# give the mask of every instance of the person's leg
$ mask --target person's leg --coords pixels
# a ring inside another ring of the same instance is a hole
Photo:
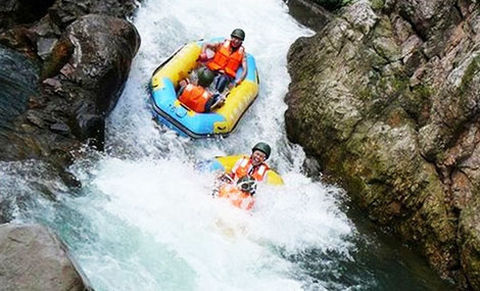
[[[217,108],[224,104],[223,103],[223,102],[221,94],[217,93],[215,93],[207,102],[205,108],[206,106],[206,111],[204,112],[211,112],[212,110]]]
[[[206,102],[205,107],[205,112],[207,113],[211,112],[212,108],[213,110],[212,105],[216,103],[217,98],[217,94],[214,95]]]
[[[218,74],[215,78],[214,83],[215,81],[215,89],[219,91],[218,92],[222,93],[225,89],[230,81],[232,80],[228,75],[224,74]]]

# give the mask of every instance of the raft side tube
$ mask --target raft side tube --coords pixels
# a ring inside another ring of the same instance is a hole
[[[193,42],[187,44],[177,52],[174,55],[167,63],[165,63],[161,69],[157,69],[152,77],[151,86],[152,86],[152,90],[156,90],[158,87],[162,87],[164,78],[168,78],[174,85],[176,87],[179,81],[188,77],[190,72],[198,66],[197,60],[201,52],[201,46],[197,42]]]

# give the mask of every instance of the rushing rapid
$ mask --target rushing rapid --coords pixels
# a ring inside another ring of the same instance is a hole
[[[46,166],[36,164],[32,174],[18,174],[17,169],[33,168],[29,162],[3,163],[0,169],[6,182],[0,190],[15,188],[25,199],[25,209],[14,209],[18,221],[38,220],[55,229],[66,242],[96,290],[323,290],[368,289],[379,285],[374,271],[354,267],[359,243],[374,244],[362,238],[354,225],[340,208],[339,198],[342,194],[337,188],[313,181],[301,171],[305,155],[300,147],[287,142],[283,117],[286,106],[283,100],[290,80],[286,67],[286,57],[289,46],[298,37],[312,35],[311,31],[300,25],[289,15],[287,6],[281,0],[211,0],[207,1],[177,0],[150,0],[143,2],[132,20],[141,35],[142,45],[135,59],[124,92],[107,123],[106,152],[102,154],[86,151],[86,157],[75,162],[71,169],[83,184],[82,191],[73,194],[54,177],[49,176]],[[260,79],[260,95],[240,122],[235,133],[225,139],[192,140],[180,137],[174,132],[154,123],[148,102],[148,81],[154,69],[181,45],[194,40],[228,35],[233,28],[242,27],[246,31],[245,49],[256,56]],[[249,153],[251,146],[259,140],[272,144],[273,152],[269,163],[285,179],[285,187],[261,185],[257,191],[257,201],[253,213],[245,212],[211,196],[214,174],[198,172],[193,168],[197,161],[219,155]],[[51,193],[58,201],[53,203],[48,199],[26,199],[38,189],[41,184],[42,193]],[[15,179],[19,175],[24,175],[24,180]]]
[[[92,182],[97,191],[109,198],[101,208],[126,229],[126,237],[119,238],[119,245],[125,239],[139,241],[139,245],[121,251],[127,260],[110,255],[118,267],[100,274],[96,261],[85,260],[88,269],[98,270],[88,277],[93,281],[113,277],[104,287],[113,290],[129,284],[137,289],[234,290],[297,290],[312,284],[300,267],[286,257],[309,249],[333,249],[348,256],[351,245],[346,238],[355,232],[347,217],[336,208],[332,192],[320,184],[313,183],[300,172],[304,156],[300,148],[288,144],[284,132],[283,113],[287,109],[283,100],[290,79],[286,69],[286,54],[291,43],[300,36],[311,34],[288,16],[286,6],[280,1],[245,1],[240,5],[234,1],[149,1],[138,11],[134,21],[142,37],[142,47],[137,57],[124,93],[108,124],[108,143],[111,155],[100,160],[96,167],[100,167]],[[259,97],[240,122],[236,132],[226,139],[200,140],[194,141],[178,137],[175,133],[153,123],[148,103],[147,81],[158,64],[181,45],[196,39],[226,36],[236,27],[241,27],[247,32],[244,48],[256,56],[261,82]],[[248,153],[251,146],[259,140],[270,142],[274,149],[270,163],[284,176],[286,187],[264,187],[259,188],[255,212],[251,214],[235,209],[222,201],[210,198],[213,176],[195,171],[193,165],[195,161],[221,154]]]

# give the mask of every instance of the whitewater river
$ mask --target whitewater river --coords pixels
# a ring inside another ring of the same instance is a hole
[[[133,63],[129,79],[122,97],[107,122],[107,151],[103,154],[85,152],[85,158],[76,161],[71,170],[79,177],[83,185],[82,189],[73,193],[42,165],[31,162],[2,163],[0,169],[4,181],[0,187],[3,196],[19,205],[14,214],[19,222],[40,221],[55,229],[71,248],[74,256],[96,290],[437,290],[443,286],[418,257],[375,232],[362,215],[349,207],[343,193],[339,189],[308,178],[301,169],[306,156],[301,148],[288,142],[285,134],[284,113],[287,108],[283,100],[290,80],[287,70],[286,56],[289,47],[298,37],[312,35],[312,31],[298,24],[288,13],[288,8],[281,0],[203,0],[151,0],[143,2],[133,20],[142,38],[141,48]],[[188,41],[227,35],[238,26],[246,31],[245,48],[256,57],[261,82],[259,97],[240,122],[235,133],[226,139],[191,141],[153,123],[148,102],[148,81],[153,70],[178,47]],[[286,185],[282,187],[259,186],[256,208],[251,215],[210,197],[213,174],[195,172],[193,166],[196,161],[224,154],[249,153],[251,146],[258,141],[266,141],[274,147],[270,163],[284,178]],[[53,203],[47,196],[57,198]]]

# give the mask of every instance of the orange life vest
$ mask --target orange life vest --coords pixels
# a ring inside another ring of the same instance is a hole
[[[205,112],[205,106],[208,100],[211,98],[212,94],[202,87],[198,85],[188,84],[184,89],[182,93],[179,97],[179,101],[181,102],[189,108],[196,112]]]
[[[228,75],[233,78],[236,76],[236,72],[239,67],[242,63],[245,54],[243,46],[239,48],[232,52],[230,45],[230,40],[226,40],[216,51],[214,56],[212,60],[206,64],[208,68],[213,71],[223,70]]]
[[[253,208],[255,202],[255,198],[251,195],[238,189],[235,185],[229,184],[226,183],[219,188],[218,197],[228,199],[232,205],[242,209],[249,210]]]
[[[232,173],[234,173],[234,177],[237,181],[241,178],[248,175],[252,177],[257,181],[263,181],[264,178],[269,168],[267,164],[263,163],[256,167],[253,167],[251,159],[247,157],[243,157],[240,161],[238,161],[232,169]]]

